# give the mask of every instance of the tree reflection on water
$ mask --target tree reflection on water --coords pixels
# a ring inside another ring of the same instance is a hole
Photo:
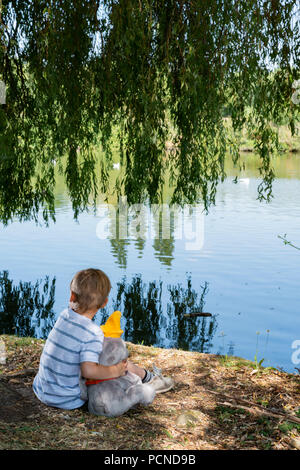
[[[15,334],[23,337],[27,336],[32,337],[46,338],[54,324],[55,320],[55,313],[53,309],[55,298],[55,284],[56,280],[54,277],[51,282],[47,275],[44,280],[39,280],[34,284],[30,282],[19,282],[19,285],[13,285],[13,281],[9,277],[8,271],[2,271],[0,274],[0,332],[3,334]]]
[[[196,350],[202,352],[209,352],[212,346],[212,340],[217,328],[216,314],[209,317],[185,317],[184,314],[194,310],[203,311],[206,296],[208,292],[208,282],[201,286],[198,291],[192,288],[192,280],[188,276],[186,280],[186,287],[181,284],[175,285],[167,285],[165,290],[162,281],[152,281],[144,284],[141,274],[134,275],[131,282],[127,282],[125,275],[117,287],[117,294],[113,304],[113,309],[121,311],[126,323],[124,328],[124,339],[131,342],[162,347],[171,347],[189,350]],[[100,321],[105,322],[110,312],[106,310]]]
[[[143,282],[141,274],[137,274],[128,282],[125,275],[117,285],[117,295],[112,300],[113,309],[122,311],[122,322],[125,322],[123,337],[125,341],[167,348],[171,347],[202,352],[210,352],[214,335],[217,327],[216,314],[209,317],[185,317],[184,314],[194,310],[203,311],[208,290],[208,282],[196,289],[192,288],[192,279],[187,275],[186,284],[166,285],[161,280],[157,281]],[[9,277],[8,271],[1,271],[0,276],[0,333],[36,337],[46,339],[55,322],[57,313],[54,308],[56,278],[50,280],[48,276],[34,283],[28,282],[21,282],[15,285]],[[111,312],[107,308],[96,315],[95,320],[100,324],[105,322]]]

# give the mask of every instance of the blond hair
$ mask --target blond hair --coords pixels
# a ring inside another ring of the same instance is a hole
[[[88,269],[82,270],[76,273],[71,282],[70,285],[71,292],[75,295],[75,300],[70,302],[69,307],[78,313],[83,313],[89,310],[93,310],[101,308],[105,301],[111,289],[111,284],[107,275],[99,269],[90,268]]]

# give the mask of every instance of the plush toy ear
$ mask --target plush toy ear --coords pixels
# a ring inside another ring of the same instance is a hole
[[[100,326],[103,332],[105,337],[119,338],[123,334],[123,330],[121,330],[120,322],[121,318],[121,312],[119,311],[115,311],[108,319],[105,324]]]
[[[118,363],[122,361],[127,359],[128,355],[128,351],[124,342],[121,338],[117,338],[105,337],[104,339],[102,352],[99,357],[99,364],[106,366],[110,366]]]

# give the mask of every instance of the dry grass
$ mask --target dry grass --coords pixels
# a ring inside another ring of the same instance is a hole
[[[150,368],[154,362],[164,370],[164,374],[173,376],[176,382],[174,390],[158,395],[151,406],[132,410],[118,418],[97,417],[81,410],[66,411],[44,406],[34,396],[31,387],[34,373],[38,366],[43,340],[3,335],[7,350],[7,362],[0,370],[0,387],[10,394],[0,408],[0,449],[57,449],[140,450],[266,449],[292,449],[299,440],[300,432],[299,394],[300,388],[299,377],[276,370],[262,369],[253,374],[254,363],[238,358],[229,358],[171,349],[167,350],[128,343],[132,362]],[[26,368],[28,375],[17,375]]]

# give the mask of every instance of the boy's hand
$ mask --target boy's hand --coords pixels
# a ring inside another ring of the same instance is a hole
[[[124,360],[119,363],[113,366],[116,368],[116,376],[119,377],[124,376],[126,373],[128,369],[128,364],[127,360]]]

